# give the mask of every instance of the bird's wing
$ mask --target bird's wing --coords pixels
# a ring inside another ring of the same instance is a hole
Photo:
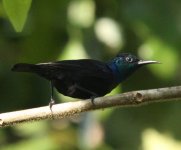
[[[106,63],[95,60],[89,59],[82,59],[80,60],[67,60],[54,62],[46,63],[42,63],[36,64],[41,68],[48,71],[44,71],[46,72],[57,78],[59,78],[65,75],[65,76],[69,75],[76,76],[82,77],[80,76],[89,77],[103,78],[107,78],[111,76],[112,76],[112,74],[111,70],[107,67]]]
[[[51,77],[49,76],[53,77],[49,80],[53,80],[53,85],[57,88],[59,92],[64,94],[65,95],[73,97],[81,98],[85,99],[95,95],[100,96],[104,95],[112,90],[117,84],[117,82],[115,82],[114,76],[111,69],[108,67],[106,63],[95,60],[85,59],[81,60],[71,60],[56,62],[51,63],[47,64],[38,64],[42,67],[48,68],[47,71],[43,71],[49,73],[48,76]]]

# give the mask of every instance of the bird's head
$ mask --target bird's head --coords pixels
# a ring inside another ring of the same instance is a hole
[[[133,55],[127,53],[123,53],[118,55],[110,62],[111,66],[110,66],[113,70],[115,74],[116,74],[119,81],[123,81],[125,79],[130,75],[136,70],[142,66],[149,64],[156,64],[160,63],[157,61],[148,60],[150,61],[145,60],[142,60]]]

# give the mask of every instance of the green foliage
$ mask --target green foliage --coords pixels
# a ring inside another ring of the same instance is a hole
[[[32,0],[12,0],[14,1],[10,0],[3,0],[3,2],[4,8],[14,28],[17,32],[21,32],[23,28],[26,21],[27,17],[31,4]]]

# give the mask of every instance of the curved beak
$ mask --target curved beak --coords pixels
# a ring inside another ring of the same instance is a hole
[[[139,62],[138,60],[138,65],[153,64],[160,64],[160,62],[156,61],[149,60],[149,61],[144,60],[140,60]]]

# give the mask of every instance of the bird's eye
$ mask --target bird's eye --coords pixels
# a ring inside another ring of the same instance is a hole
[[[126,57],[126,61],[130,63],[133,62],[133,58],[129,57]]]

